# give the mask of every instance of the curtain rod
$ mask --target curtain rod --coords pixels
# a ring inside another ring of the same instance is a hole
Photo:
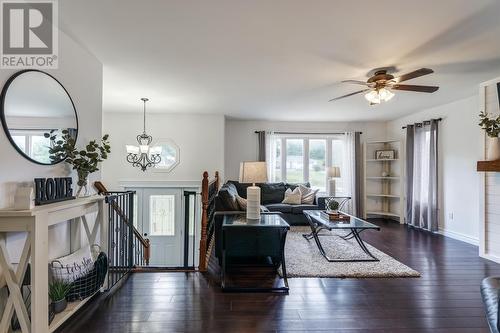
[[[420,122],[414,123],[417,124],[429,124],[431,120],[441,121],[443,119],[441,118],[436,118],[438,119],[433,119]],[[403,126],[402,129],[406,129],[408,125],[407,126]]]
[[[347,132],[334,132],[324,133],[298,132],[273,132],[276,134],[282,134],[301,135],[333,135],[344,134]],[[262,131],[256,131],[253,133],[257,134],[261,132]],[[362,134],[362,132],[358,132],[356,133]]]

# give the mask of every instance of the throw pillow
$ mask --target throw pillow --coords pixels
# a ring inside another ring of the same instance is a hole
[[[218,197],[218,203],[226,210],[235,211],[239,210],[239,206],[236,197],[238,195],[236,187],[232,183],[228,183],[224,185],[223,185],[219,191],[217,195]]]
[[[307,204],[311,205],[315,203],[314,202],[316,195],[319,190],[319,189],[314,190],[301,184],[298,188],[300,193],[301,193],[301,203],[303,204]]]
[[[236,200],[239,206],[239,209],[243,211],[246,211],[247,207],[247,199],[240,197],[242,196],[236,195]]]
[[[94,263],[91,252],[90,245],[85,245],[77,251],[69,255],[53,260],[50,264],[50,269],[54,280],[70,283],[81,277],[86,276],[94,267]]]
[[[281,202],[284,203],[294,205],[302,204],[301,203],[301,194],[298,188],[294,189],[296,190],[287,189],[285,192],[285,196],[283,201]]]

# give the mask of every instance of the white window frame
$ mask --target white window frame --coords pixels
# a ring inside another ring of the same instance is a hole
[[[288,182],[287,177],[287,147],[286,142],[288,139],[303,140],[303,182],[310,182],[309,177],[309,140],[326,140],[326,153],[325,157],[326,161],[325,166],[326,171],[331,166],[333,157],[332,152],[332,141],[344,138],[344,134],[331,134],[327,135],[317,134],[308,134],[308,135],[297,133],[299,134],[277,134],[277,138],[280,142],[281,150],[281,181]],[[325,188],[327,188],[328,180],[327,172],[325,172]],[[271,153],[275,155],[275,152]]]
[[[166,173],[171,172],[176,166],[180,164],[180,149],[178,145],[177,145],[175,141],[169,138],[159,138],[154,142],[153,146],[162,145],[168,145],[172,147],[176,152],[176,158],[175,163],[174,163],[167,167],[160,166],[156,165],[152,170],[154,171],[152,172]]]
[[[33,152],[32,141],[34,136],[44,136],[44,134],[50,132],[50,130],[40,129],[25,129],[21,130],[15,129],[11,131],[10,135],[13,136],[24,136],[25,144],[25,149],[24,153],[29,157],[33,157]],[[19,149],[21,148],[16,145]]]

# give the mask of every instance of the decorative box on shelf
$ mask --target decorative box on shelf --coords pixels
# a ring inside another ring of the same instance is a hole
[[[484,172],[500,172],[500,160],[496,160],[494,161],[478,161],[477,164],[477,171]]]

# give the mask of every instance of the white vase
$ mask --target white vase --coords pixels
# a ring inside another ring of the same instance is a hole
[[[499,160],[500,158],[500,138],[496,137],[488,137],[487,158],[488,161],[492,161]]]

